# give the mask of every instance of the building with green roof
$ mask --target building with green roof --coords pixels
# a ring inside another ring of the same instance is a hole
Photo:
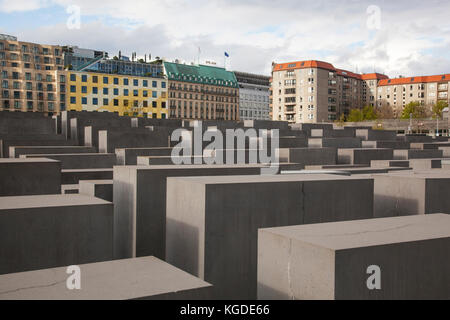
[[[207,65],[191,65],[169,62],[164,62],[165,73],[169,82],[169,105],[170,111],[169,118],[196,119],[239,120],[239,86],[234,72],[228,71],[224,68]]]

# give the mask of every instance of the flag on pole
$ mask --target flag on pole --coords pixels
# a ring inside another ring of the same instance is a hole
[[[226,52],[224,52],[224,55],[227,57],[229,57],[229,54]]]

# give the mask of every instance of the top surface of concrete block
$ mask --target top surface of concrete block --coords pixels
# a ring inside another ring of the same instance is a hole
[[[335,250],[340,250],[372,246],[386,245],[398,243],[450,237],[450,215],[446,214],[430,214],[428,215],[422,215],[359,220],[294,226],[263,229],[262,232],[269,232],[310,244]]]
[[[0,164],[7,163],[42,163],[60,162],[59,160],[55,160],[46,158],[0,158]]]
[[[216,164],[212,165],[202,164],[196,165],[140,165],[118,166],[114,166],[114,168],[119,167],[117,168],[124,167],[129,169],[144,170],[174,170],[195,169],[210,169],[233,168],[260,168],[267,167],[267,165],[263,164]]]
[[[168,264],[154,257],[144,257],[131,259],[117,260],[80,265],[81,273],[81,290],[67,290],[66,283],[68,275],[65,267],[10,274],[0,276],[0,299],[62,299],[115,300],[158,297],[167,294],[175,294],[179,292],[210,287],[210,284]]]
[[[1,197],[0,206],[0,210],[17,209],[37,208],[46,207],[73,206],[107,204],[111,203],[101,199],[84,195],[76,194],[59,194],[57,195],[43,195],[21,196],[9,196]]]

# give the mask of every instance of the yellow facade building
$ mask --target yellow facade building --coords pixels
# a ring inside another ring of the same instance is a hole
[[[99,111],[118,112],[119,115],[124,115],[153,118],[164,119],[168,118],[167,97],[167,79],[161,78],[99,73],[87,71],[66,71],[67,87],[67,109],[77,111]]]

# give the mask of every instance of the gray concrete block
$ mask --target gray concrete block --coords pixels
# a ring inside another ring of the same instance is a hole
[[[396,167],[405,167],[405,168],[409,167],[409,163],[411,163],[407,160],[371,160],[370,162],[370,166],[374,168]]]
[[[299,148],[308,147],[308,140],[304,137],[297,137],[293,136],[285,137],[287,136],[283,137],[279,137],[279,147],[282,148]]]
[[[442,159],[410,159],[409,162],[409,167],[416,171],[417,170],[424,170],[437,169],[442,168],[442,164],[441,163]]]
[[[9,147],[12,146],[73,146],[75,143],[72,141],[65,140],[65,138],[61,135],[42,135],[12,136],[0,136],[0,142],[2,157],[7,158],[9,157]]]
[[[91,196],[96,197],[113,203],[113,179],[107,180],[79,180],[79,193],[82,194]]]
[[[250,176],[196,177],[168,178],[167,193],[166,261],[213,284],[216,298],[223,299],[256,299],[257,257],[257,228],[370,218],[372,218],[373,180],[333,175],[300,175]]]
[[[24,271],[109,260],[113,259],[113,204],[97,198],[73,194],[69,195],[60,195],[19,196],[15,197],[2,197],[0,203],[0,274]]]
[[[112,168],[116,163],[116,157],[115,153],[79,153],[77,154],[34,154],[22,155],[19,157],[28,159],[39,158],[47,158],[60,161],[62,169],[78,169],[101,168]]]
[[[129,131],[123,132],[111,130],[103,130],[99,131],[98,135],[99,139],[99,152],[104,153],[114,153],[116,148],[137,147],[169,147],[170,137],[167,132],[162,132],[146,130],[146,132],[137,131],[140,129],[135,129],[136,132],[131,132]]]
[[[79,185],[77,184],[62,184],[61,187],[61,194],[78,194],[79,192]]]
[[[104,180],[113,178],[113,168],[98,168],[96,169],[65,169],[61,170],[61,183],[66,184],[78,184],[82,180]]]
[[[208,159],[208,157],[199,156],[185,157],[160,156],[138,156],[137,159],[137,165],[171,165],[176,164],[182,161],[190,162],[190,164],[194,164],[194,161],[201,161],[203,165],[204,163],[205,158]]]
[[[114,184],[113,189],[115,221],[115,257],[120,258],[153,255],[164,260],[165,254],[166,200],[166,177],[183,176],[209,176],[239,174],[251,174],[256,175],[260,174],[262,165],[170,165],[162,166],[114,166]]]
[[[360,138],[348,137],[344,137],[342,138],[309,138],[308,141],[308,147],[313,148],[331,147],[336,148],[361,148],[362,144],[361,145],[361,140]]]
[[[409,149],[410,147],[410,143],[405,141],[400,141],[396,140],[392,141],[385,140],[381,140],[379,141],[362,141],[362,148],[381,148],[402,149]]]
[[[443,152],[442,150],[432,149],[427,149],[423,150],[417,149],[410,149],[408,150],[394,150],[393,153],[394,159],[397,160],[419,159],[424,158],[442,158],[443,156]]]
[[[443,152],[442,156],[446,158],[450,158],[450,147],[438,147],[438,150],[444,151]]]
[[[116,157],[118,165],[137,165],[137,156],[170,156],[173,148],[168,147],[164,147],[160,148],[156,147],[154,148],[116,148]]]
[[[279,154],[280,162],[286,162],[297,163],[305,166],[308,165],[331,165],[336,164],[336,148],[279,148]]]
[[[424,216],[412,216],[317,224],[265,229],[260,229],[258,236],[258,299],[268,300],[275,299],[326,300],[324,299],[349,300],[446,299],[450,299],[450,278],[448,272],[450,268],[450,216],[442,213]],[[369,290],[368,283],[374,283],[369,278],[374,272],[367,268],[371,266],[379,267],[381,288]]]
[[[63,267],[3,275],[0,276],[0,300],[127,300],[131,299],[160,300],[186,300],[209,299],[211,295],[211,285],[154,257],[143,257],[139,258],[100,262],[80,265],[81,277],[81,290],[68,290],[66,284],[68,276],[67,267]]]
[[[338,164],[361,164],[370,165],[371,160],[393,160],[393,149],[385,149],[363,148],[359,148],[357,149],[338,149]]]
[[[423,150],[430,149],[438,149],[441,147],[450,147],[450,143],[446,142],[441,142],[425,143],[421,142],[423,143],[411,143],[411,149],[419,149]]]
[[[364,140],[390,140],[388,141],[396,140],[396,131],[383,130],[363,129],[356,129],[355,132],[356,137],[360,137]]]
[[[61,193],[61,162],[49,159],[39,158],[32,159],[2,158],[0,161],[0,196],[29,195],[52,194],[57,194]]]
[[[430,136],[424,135],[406,135],[400,138],[402,139],[402,140],[413,143],[422,142],[420,143],[431,142],[433,141],[433,138]]]
[[[374,213],[375,217],[387,217],[405,215],[425,214],[443,212],[450,212],[450,199],[448,195],[450,192],[450,172],[447,170],[434,169],[427,171],[409,172],[405,171],[379,175],[374,176]]]
[[[96,152],[95,148],[82,146],[10,146],[9,149],[9,158],[17,158],[22,155],[35,154],[56,154],[79,153],[94,153]]]

